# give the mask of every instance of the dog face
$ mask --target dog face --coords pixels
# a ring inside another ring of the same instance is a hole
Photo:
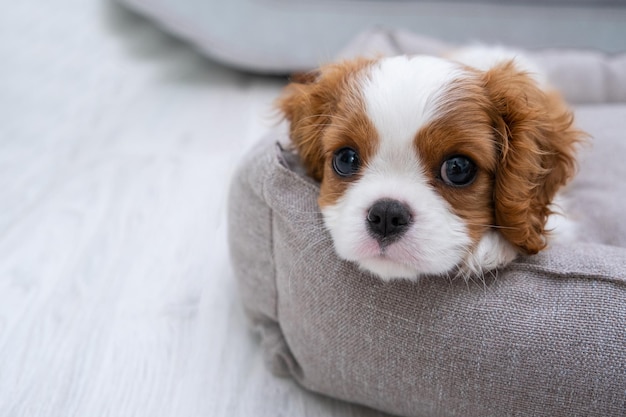
[[[337,254],[384,279],[401,278],[414,279],[424,274],[479,273],[508,263],[519,253],[536,253],[546,246],[545,222],[550,212],[550,202],[557,190],[572,175],[574,167],[574,146],[579,134],[571,127],[572,117],[557,96],[544,93],[530,76],[516,69],[512,62],[502,63],[484,72],[455,62],[428,56],[399,57],[374,60],[355,60],[325,67],[302,82],[289,84],[278,104],[290,123],[290,137],[310,175],[320,182],[319,204]]]

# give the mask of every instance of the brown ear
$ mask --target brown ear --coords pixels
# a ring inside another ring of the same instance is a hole
[[[575,158],[576,143],[582,139],[583,133],[572,127],[573,117],[558,94],[543,92],[529,74],[518,70],[512,61],[498,65],[485,73],[485,85],[494,106],[494,125],[498,133],[500,159],[495,176],[494,193],[496,222],[505,238],[524,252],[530,254],[536,253],[546,246],[546,232],[545,227],[548,215],[551,214],[550,204],[558,189],[572,177],[576,169]]]
[[[323,178],[324,156],[322,137],[326,128],[332,123],[332,119],[342,95],[345,91],[352,75],[366,64],[366,60],[356,60],[324,66],[318,71],[295,75],[292,82],[285,88],[277,103],[279,109],[290,123],[290,137],[304,164],[309,175],[319,181]]]

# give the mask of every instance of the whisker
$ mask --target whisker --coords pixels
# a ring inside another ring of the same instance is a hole
[[[515,230],[519,230],[519,228],[515,227],[503,226],[499,225],[487,224],[476,223],[470,222],[465,222],[469,225],[475,226],[479,226],[497,229],[504,229]]]

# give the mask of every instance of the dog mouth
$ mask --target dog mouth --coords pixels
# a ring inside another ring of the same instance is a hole
[[[382,262],[399,265],[406,267],[415,267],[417,255],[421,252],[415,247],[407,248],[402,245],[402,241],[397,239],[391,239],[387,241],[377,241],[371,242],[366,248],[370,250],[363,251],[357,259],[357,263],[372,261]]]
[[[374,256],[385,258],[389,257],[389,252],[397,243],[401,243],[401,238],[392,237],[390,238],[386,238],[378,240],[374,239],[375,242],[378,246],[378,252]]]
[[[358,260],[356,262],[360,269],[367,271],[385,280],[397,278],[413,279],[420,275],[418,266],[413,262],[404,262],[383,253],[378,253],[380,254]]]

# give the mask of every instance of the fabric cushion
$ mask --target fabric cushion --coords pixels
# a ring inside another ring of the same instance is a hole
[[[253,324],[259,330],[268,365],[275,374],[290,376],[307,389],[402,416],[569,416],[623,416],[626,409],[626,209],[625,123],[626,105],[578,108],[578,124],[596,137],[593,146],[583,150],[580,173],[568,192],[581,237],[571,244],[551,247],[538,255],[522,258],[500,271],[470,282],[433,277],[414,282],[396,281],[385,283],[359,270],[356,266],[337,258],[317,206],[318,185],[303,174],[296,156],[275,144],[286,139],[281,132],[267,138],[247,156],[233,179],[229,203],[230,252],[243,304]]]

